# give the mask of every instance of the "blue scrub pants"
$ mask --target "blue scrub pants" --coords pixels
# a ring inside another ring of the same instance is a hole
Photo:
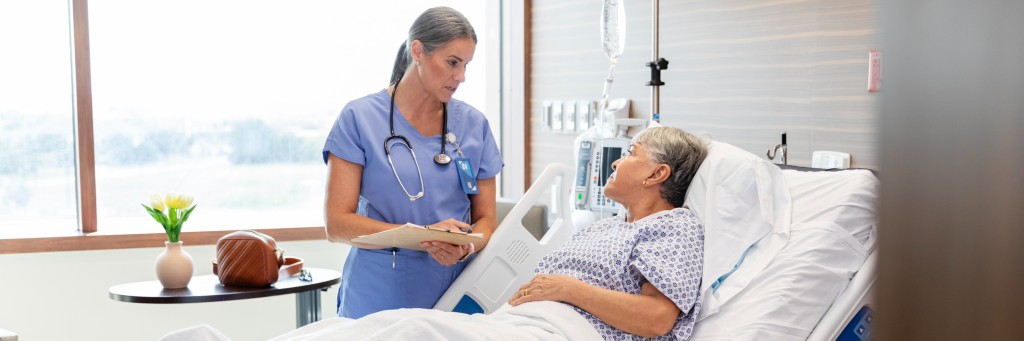
[[[338,316],[356,319],[379,311],[403,308],[432,308],[469,262],[458,263],[450,267],[446,267],[436,262],[427,252],[404,249],[365,249],[352,247],[344,266],[341,285],[338,294]]]

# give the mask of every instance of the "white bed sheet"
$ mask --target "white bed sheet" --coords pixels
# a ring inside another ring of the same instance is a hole
[[[601,340],[600,336],[589,322],[570,306],[562,303],[546,301],[528,303],[515,307],[505,306],[491,314],[477,314],[469,315],[429,309],[402,309],[380,312],[355,320],[344,318],[330,318],[308,325],[272,339],[272,341],[341,340],[582,340]]]
[[[722,305],[717,313],[698,322],[691,340],[805,340],[838,296],[847,286],[851,277],[859,270],[867,257],[867,252],[862,245],[850,236],[848,232],[832,222],[816,222],[793,225],[789,237],[789,243],[762,272],[754,274],[737,272],[734,276],[738,278],[751,276],[749,285],[737,294],[728,304]]]
[[[879,180],[871,171],[863,169],[811,172],[787,169],[783,170],[794,204],[793,222],[831,221],[836,223],[848,232],[869,251],[874,249],[876,228],[878,213],[878,200]]]

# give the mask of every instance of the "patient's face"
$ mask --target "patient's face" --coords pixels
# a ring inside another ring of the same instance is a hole
[[[631,199],[639,195],[643,195],[643,186],[645,179],[651,176],[656,166],[653,162],[649,161],[648,155],[646,150],[642,144],[636,143],[630,145],[626,153],[623,154],[621,158],[612,164],[613,173],[608,179],[605,190],[605,196],[628,207]]]

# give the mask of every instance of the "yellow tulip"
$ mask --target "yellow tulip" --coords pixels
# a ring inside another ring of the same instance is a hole
[[[182,209],[186,209],[190,207],[192,205],[194,197],[187,195],[182,195],[180,196],[179,197],[179,203],[181,204],[180,208]]]
[[[166,207],[165,208],[164,200],[158,195],[154,194],[151,198],[151,201],[150,206],[155,210],[162,212],[164,211]]]
[[[179,209],[181,208],[179,204],[179,195],[177,194],[167,194],[165,198],[165,202],[170,209]]]
[[[167,207],[175,209],[182,210],[187,209],[192,204],[193,200],[193,196],[174,194],[167,194],[165,198],[165,202]]]
[[[177,195],[169,193],[165,195],[164,201],[168,208],[169,209],[177,208],[177,204],[176,203],[177,199]]]

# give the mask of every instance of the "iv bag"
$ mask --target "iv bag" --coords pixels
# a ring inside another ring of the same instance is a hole
[[[601,36],[604,49],[606,56],[614,63],[622,54],[625,43],[625,17],[623,3],[621,0],[603,0],[601,27]]]

